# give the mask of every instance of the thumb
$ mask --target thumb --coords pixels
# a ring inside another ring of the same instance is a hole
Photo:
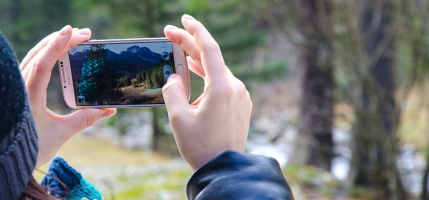
[[[168,113],[170,116],[175,114],[182,113],[183,113],[183,111],[189,107],[189,105],[185,89],[184,83],[180,75],[176,74],[172,74],[168,79],[162,90],[163,95]]]
[[[108,118],[116,114],[116,109],[112,108],[97,109],[87,108],[86,109],[82,109],[75,112],[65,117],[64,122],[69,126],[72,133],[76,133],[81,131],[93,125],[98,121],[102,119]]]

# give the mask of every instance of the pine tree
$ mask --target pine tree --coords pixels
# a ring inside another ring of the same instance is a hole
[[[152,86],[151,77],[150,72],[149,70],[146,74],[145,80],[146,88],[146,89],[150,89]]]
[[[102,102],[107,98],[110,97],[115,90],[117,86],[117,82],[113,71],[108,60],[107,55],[107,51],[102,44],[94,44],[89,46],[89,51],[87,61],[83,64],[82,68],[81,77],[79,81],[78,90],[78,96],[84,96],[86,103],[102,105],[106,102]]]

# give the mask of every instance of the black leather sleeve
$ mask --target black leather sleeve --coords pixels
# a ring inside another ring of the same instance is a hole
[[[187,185],[187,195],[189,200],[218,200],[223,199],[240,200],[244,199],[249,200],[293,200],[294,198],[289,186],[282,173],[278,163],[275,159],[257,155],[247,154],[231,151],[226,151],[209,162],[197,170],[193,175]]]

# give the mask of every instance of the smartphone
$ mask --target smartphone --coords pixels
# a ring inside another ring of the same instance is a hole
[[[189,100],[190,92],[190,81],[186,58],[186,54],[180,46],[173,43],[166,38],[137,38],[135,39],[123,39],[93,40],[80,44],[73,48],[66,54],[60,58],[58,62],[64,99],[67,105],[72,109],[89,108],[110,108],[133,107],[152,107],[165,105],[162,93],[162,88],[171,74],[176,73],[182,76],[185,85],[185,89]]]

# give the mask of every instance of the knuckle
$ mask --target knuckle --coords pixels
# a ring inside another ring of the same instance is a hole
[[[195,35],[201,33],[201,31],[202,31],[206,30],[205,26],[200,22],[195,20],[192,22],[191,22],[188,28],[188,32],[193,36],[195,37]]]
[[[222,84],[224,85],[219,85],[219,87],[216,87],[215,92],[216,93],[221,96],[222,96],[227,99],[231,99],[234,95],[235,91],[234,93],[234,88],[229,84]]]
[[[62,50],[60,46],[61,46],[60,42],[58,41],[53,41],[48,44],[48,48],[52,50],[50,52],[54,55],[52,56],[58,57],[60,54]],[[66,46],[65,44],[63,47]]]
[[[245,84],[241,81],[239,79],[233,78],[230,84],[225,84],[225,86],[223,86],[223,92],[228,96],[234,96],[240,98],[245,98],[246,96],[247,90]]]
[[[241,94],[245,95],[247,91],[245,84],[240,80],[239,79],[235,79],[238,80],[235,82],[237,82],[236,86],[236,90]]]
[[[182,118],[180,114],[178,113],[169,113],[169,119],[170,123],[174,125],[175,124],[182,124],[180,123]]]
[[[95,124],[95,121],[94,116],[91,116],[87,118],[87,125],[86,123],[87,127],[90,127]]]
[[[179,87],[175,84],[166,84],[162,89],[162,91],[163,95],[167,95],[172,91],[174,91],[176,87]]]
[[[199,21],[197,20],[194,20],[195,26],[195,30],[203,30],[207,28]]]
[[[33,47],[27,54],[26,57],[34,57],[34,55],[36,55],[38,53],[38,49],[37,49]]]
[[[34,63],[33,68],[32,66],[32,71],[36,74],[45,73],[46,71],[46,67],[45,67],[43,62],[40,60],[36,60]]]
[[[217,53],[221,52],[221,51],[220,47],[218,43],[214,41],[209,41],[207,42],[206,42],[202,50],[201,50],[202,52]]]
[[[183,110],[178,111],[180,110],[171,111],[172,110],[168,111],[168,115],[169,121],[173,127],[177,127],[183,124],[189,123],[190,116],[188,112],[183,112]]]

